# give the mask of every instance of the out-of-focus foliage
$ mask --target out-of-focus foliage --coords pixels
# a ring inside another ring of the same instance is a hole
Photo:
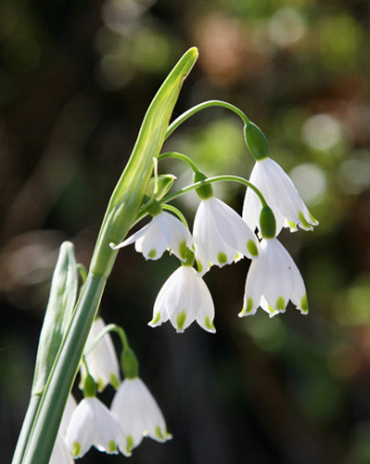
[[[77,0],[0,0],[0,358],[0,410],[1,464],[9,462],[27,404],[38,337],[59,245],[65,238],[74,242],[78,259],[87,266],[109,195],[130,153],[146,107],[172,65],[187,48],[197,45],[201,56],[182,92],[175,115],[206,99],[224,99],[239,106],[267,135],[272,156],[289,172],[320,225],[314,232],[282,233],[281,238],[299,266],[307,286],[311,313],[306,318],[291,310],[271,320],[263,313],[239,321],[244,281],[248,265],[244,262],[206,274],[215,301],[217,334],[212,336],[193,326],[180,336],[165,326],[154,330],[147,327],[156,293],[176,264],[174,257],[148,264],[132,248],[121,251],[102,304],[103,319],[123,325],[141,362],[141,374],[161,405],[174,439],[165,446],[145,440],[130,459],[130,463],[224,463],[364,464],[370,462],[370,206],[369,4],[367,0],[191,0],[183,1],[123,0],[87,1]],[[243,142],[241,122],[233,115],[216,108],[196,116],[172,135],[164,149],[182,151],[192,157],[207,174],[233,173],[248,177],[253,164]],[[238,211],[244,196],[239,187],[221,185],[215,190]],[[175,173],[181,186],[192,178],[180,163],[166,160],[159,170]],[[92,451],[80,462],[123,462],[124,458],[111,458]],[[190,221],[197,203],[195,195],[180,200]],[[108,390],[102,398],[109,404],[113,392]]]

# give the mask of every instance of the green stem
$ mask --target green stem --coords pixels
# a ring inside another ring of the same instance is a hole
[[[92,323],[99,305],[106,281],[105,277],[89,273],[82,294],[76,308],[75,313],[59,351],[39,408],[36,421],[23,459],[21,464],[48,464],[67,398],[68,394],[63,392],[70,392],[74,380],[79,366],[84,346]]]
[[[23,422],[20,434],[18,440],[15,452],[13,457],[12,464],[17,464],[21,463],[24,455],[25,451],[31,432],[37,412],[41,399],[41,395],[35,395],[31,396],[26,415]]]
[[[162,204],[162,208],[170,211],[177,215],[181,221],[185,226],[185,227],[189,229],[189,227],[185,217],[179,209],[171,205],[166,204]]]
[[[230,181],[239,183],[247,187],[250,187],[256,194],[259,198],[261,202],[263,207],[268,206],[266,201],[264,197],[257,187],[256,187],[250,182],[243,178],[238,176],[228,175],[221,176],[216,176],[208,178],[185,187],[184,188],[165,197],[160,201],[163,208],[163,203],[167,203],[189,192],[207,184],[218,182]]]
[[[209,100],[211,101],[204,102],[190,109],[184,113],[175,120],[170,124],[167,130],[165,140],[184,122],[192,116],[198,112],[208,108],[215,107],[222,107],[227,109],[233,112],[239,116],[242,120],[245,125],[250,123],[249,119],[240,109],[233,105],[229,103],[218,100]]]
[[[126,333],[125,332],[121,327],[115,324],[109,324],[102,330],[86,348],[84,351],[84,356],[86,357],[94,348],[101,339],[108,333],[112,332],[116,332],[119,336],[121,340],[123,346],[123,350],[130,349]]]
[[[169,159],[173,158],[181,160],[187,163],[191,168],[194,172],[200,171],[199,170],[194,162],[187,156],[183,154],[176,152],[167,152],[160,155],[159,154],[158,161],[160,161],[165,159]]]

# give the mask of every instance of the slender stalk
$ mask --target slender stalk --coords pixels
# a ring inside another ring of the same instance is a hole
[[[166,139],[184,122],[192,116],[202,110],[213,107],[222,107],[229,110],[233,112],[240,117],[245,125],[250,123],[249,119],[240,109],[233,105],[229,103],[223,101],[217,100],[209,100],[211,101],[204,102],[190,109],[184,113],[171,123],[167,130],[166,135]]]
[[[27,444],[37,412],[41,399],[41,395],[34,395],[31,396],[27,411],[23,422],[20,434],[18,440],[15,452],[13,457],[12,464],[17,464],[21,463],[24,455]]]
[[[200,171],[199,170],[194,162],[187,156],[181,153],[175,152],[167,152],[160,155],[159,154],[158,161],[160,161],[166,159],[172,159],[170,158],[178,159],[187,163],[191,168],[194,172]]]
[[[87,338],[92,322],[98,309],[106,281],[104,277],[90,273],[87,278],[83,292],[77,305],[75,314],[67,331],[65,339],[57,356],[57,361],[54,366],[54,370],[50,376],[48,384],[41,402],[36,421],[22,464],[48,464],[67,398],[61,391],[70,391],[78,369],[85,342]]]

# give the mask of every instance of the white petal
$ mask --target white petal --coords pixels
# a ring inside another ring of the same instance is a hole
[[[255,314],[260,304],[261,300],[266,284],[266,275],[268,272],[268,266],[266,254],[263,245],[260,248],[260,253],[258,259],[253,261],[250,266],[246,280],[243,303],[243,308],[239,315],[240,317]]]
[[[50,459],[49,464],[73,464],[74,462],[73,458],[69,449],[67,445],[62,436],[58,433]]]
[[[143,436],[147,435],[158,441],[165,441],[171,437],[167,432],[165,421],[161,412],[155,400],[141,379],[137,378],[133,379],[125,379],[121,385],[114,398],[111,407],[112,413],[117,419],[126,435],[132,442],[132,447],[136,447],[141,443]]]
[[[180,260],[184,261],[184,257],[180,251],[184,252],[183,251],[183,241],[188,248],[192,248],[192,237],[189,230],[187,229],[181,221],[174,216],[165,212],[163,212],[159,215],[161,223],[161,229],[167,243],[167,249],[170,249]]]
[[[72,394],[71,393],[68,397],[66,405],[63,414],[61,422],[59,429],[59,433],[64,437],[69,423],[72,415],[77,406],[77,403]]]
[[[199,296],[201,303],[196,316],[196,320],[199,325],[205,330],[212,333],[216,331],[213,323],[215,311],[213,302],[212,297],[207,286],[199,274],[197,276],[197,285],[198,287],[197,292]]]

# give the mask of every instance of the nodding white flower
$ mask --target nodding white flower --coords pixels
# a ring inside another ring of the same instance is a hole
[[[250,178],[250,182],[260,190],[266,201],[274,213],[276,222],[276,234],[279,233],[282,227],[290,227],[291,231],[297,230],[297,226],[306,230],[313,230],[313,226],[317,225],[318,221],[313,217],[304,203],[293,182],[277,162],[268,157],[255,162]],[[243,218],[253,231],[259,224],[259,217],[262,206],[260,200],[255,193],[249,188],[247,188],[242,214]]]
[[[121,426],[127,438],[127,449],[130,451],[141,443],[143,437],[148,436],[157,441],[164,442],[172,438],[172,437],[167,431],[165,420],[159,407],[154,398],[142,380],[138,377],[134,378],[126,378],[122,383],[115,395],[111,407],[112,414],[117,420]]]
[[[153,310],[153,320],[148,324],[152,327],[156,327],[169,320],[177,332],[182,332],[195,320],[204,330],[214,333],[215,329],[213,324],[214,314],[214,304],[210,293],[202,278],[193,267],[183,265],[170,276],[162,287],[156,299]]]
[[[78,405],[71,417],[67,430],[65,440],[74,457],[77,458],[81,457],[93,446],[99,450],[111,454],[117,454],[119,450],[128,457],[130,454],[126,447],[127,439],[121,427],[113,416],[108,408],[99,400],[95,397],[85,397]]]
[[[73,464],[74,460],[70,451],[64,439],[60,433],[58,433],[54,446],[49,462],[49,464]]]
[[[116,390],[120,384],[120,374],[119,365],[116,354],[110,334],[106,333],[94,347],[85,357],[90,374],[94,379],[98,387],[98,391],[102,391],[110,383]],[[86,343],[86,347],[104,330],[105,326],[103,319],[99,317],[93,323]],[[81,371],[80,389],[83,386],[86,375],[86,369],[83,364],[81,367]]]
[[[240,317],[255,314],[259,305],[272,317],[279,313],[285,312],[289,298],[292,302],[302,314],[308,314],[308,306],[305,286],[301,275],[295,263],[287,251],[275,237],[274,239],[263,239],[261,242],[259,259],[252,262],[249,271],[246,282],[243,306],[242,310],[239,314]]]
[[[156,260],[160,258],[166,249],[177,256],[181,261],[185,261],[186,248],[192,248],[192,238],[189,231],[180,220],[165,211],[161,211],[160,213],[152,218],[151,222],[135,233],[123,242],[116,246],[111,245],[113,249],[119,249],[135,242],[135,249],[143,254],[146,259]]]
[[[59,433],[64,437],[65,437],[68,426],[73,413],[77,406],[77,403],[75,399],[72,394],[69,394],[65,408],[63,414],[59,429]]]
[[[202,200],[198,208],[194,221],[193,234],[193,238],[197,262],[201,264],[200,272],[203,274],[213,265],[223,266],[239,260],[244,256],[246,256],[252,259],[258,256],[257,238],[238,214],[230,207],[220,200],[214,197],[210,197]]]

